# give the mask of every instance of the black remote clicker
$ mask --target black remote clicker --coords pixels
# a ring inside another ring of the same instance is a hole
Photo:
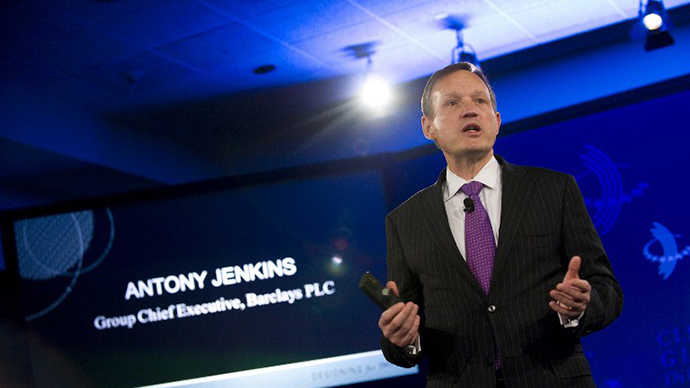
[[[379,307],[383,310],[385,310],[397,303],[402,301],[391,289],[382,287],[382,285],[370,272],[366,272],[362,277],[359,284],[359,288]]]

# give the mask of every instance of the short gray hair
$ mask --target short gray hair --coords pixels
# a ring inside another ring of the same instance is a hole
[[[421,100],[421,109],[423,114],[428,117],[433,117],[433,110],[430,101],[430,96],[433,88],[438,81],[447,76],[458,71],[468,71],[478,76],[485,84],[489,91],[491,103],[494,112],[497,111],[497,104],[495,94],[486,76],[480,68],[469,62],[460,62],[446,66],[446,67],[433,73],[428,80],[425,87]]]

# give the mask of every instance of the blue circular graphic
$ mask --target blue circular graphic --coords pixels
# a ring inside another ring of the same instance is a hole
[[[655,263],[659,263],[659,274],[665,280],[669,278],[675,268],[677,262],[690,254],[690,246],[686,246],[682,251],[679,251],[676,241],[676,237],[664,226],[657,222],[653,222],[653,226],[650,230],[654,238],[645,244],[643,251],[643,255],[649,260]],[[657,242],[660,244],[663,250],[663,255],[655,255],[650,252],[650,247]]]
[[[593,222],[600,234],[606,234],[614,225],[619,216],[624,203],[632,203],[632,197],[641,195],[643,190],[647,187],[647,183],[640,183],[628,194],[624,193],[623,182],[619,169],[612,159],[601,150],[591,145],[585,145],[587,152],[579,156],[587,171],[578,175],[577,179],[581,186],[587,186],[583,192],[588,194],[584,199]],[[595,186],[599,186],[598,197],[594,197]],[[590,177],[594,178],[596,184],[589,183]]]

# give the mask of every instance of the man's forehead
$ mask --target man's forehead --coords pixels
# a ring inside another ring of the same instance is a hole
[[[485,89],[472,89],[468,91],[466,90],[462,91],[454,88],[447,90],[436,90],[432,93],[442,96],[440,97],[451,96],[460,96],[464,94],[489,96],[489,92]]]
[[[488,87],[478,75],[466,70],[460,70],[446,75],[437,81],[432,90],[432,94],[448,95],[468,93],[475,94],[483,94],[488,95],[489,91]],[[458,79],[462,77],[462,81]]]

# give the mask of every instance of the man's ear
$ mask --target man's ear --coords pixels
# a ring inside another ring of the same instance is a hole
[[[495,115],[497,122],[497,136],[500,130],[501,122],[501,117],[500,112],[496,111],[495,114]]]
[[[431,123],[431,119],[425,115],[424,114],[421,118],[421,123],[423,131],[424,137],[430,140],[435,140],[436,134],[435,135],[435,130],[432,126]]]

